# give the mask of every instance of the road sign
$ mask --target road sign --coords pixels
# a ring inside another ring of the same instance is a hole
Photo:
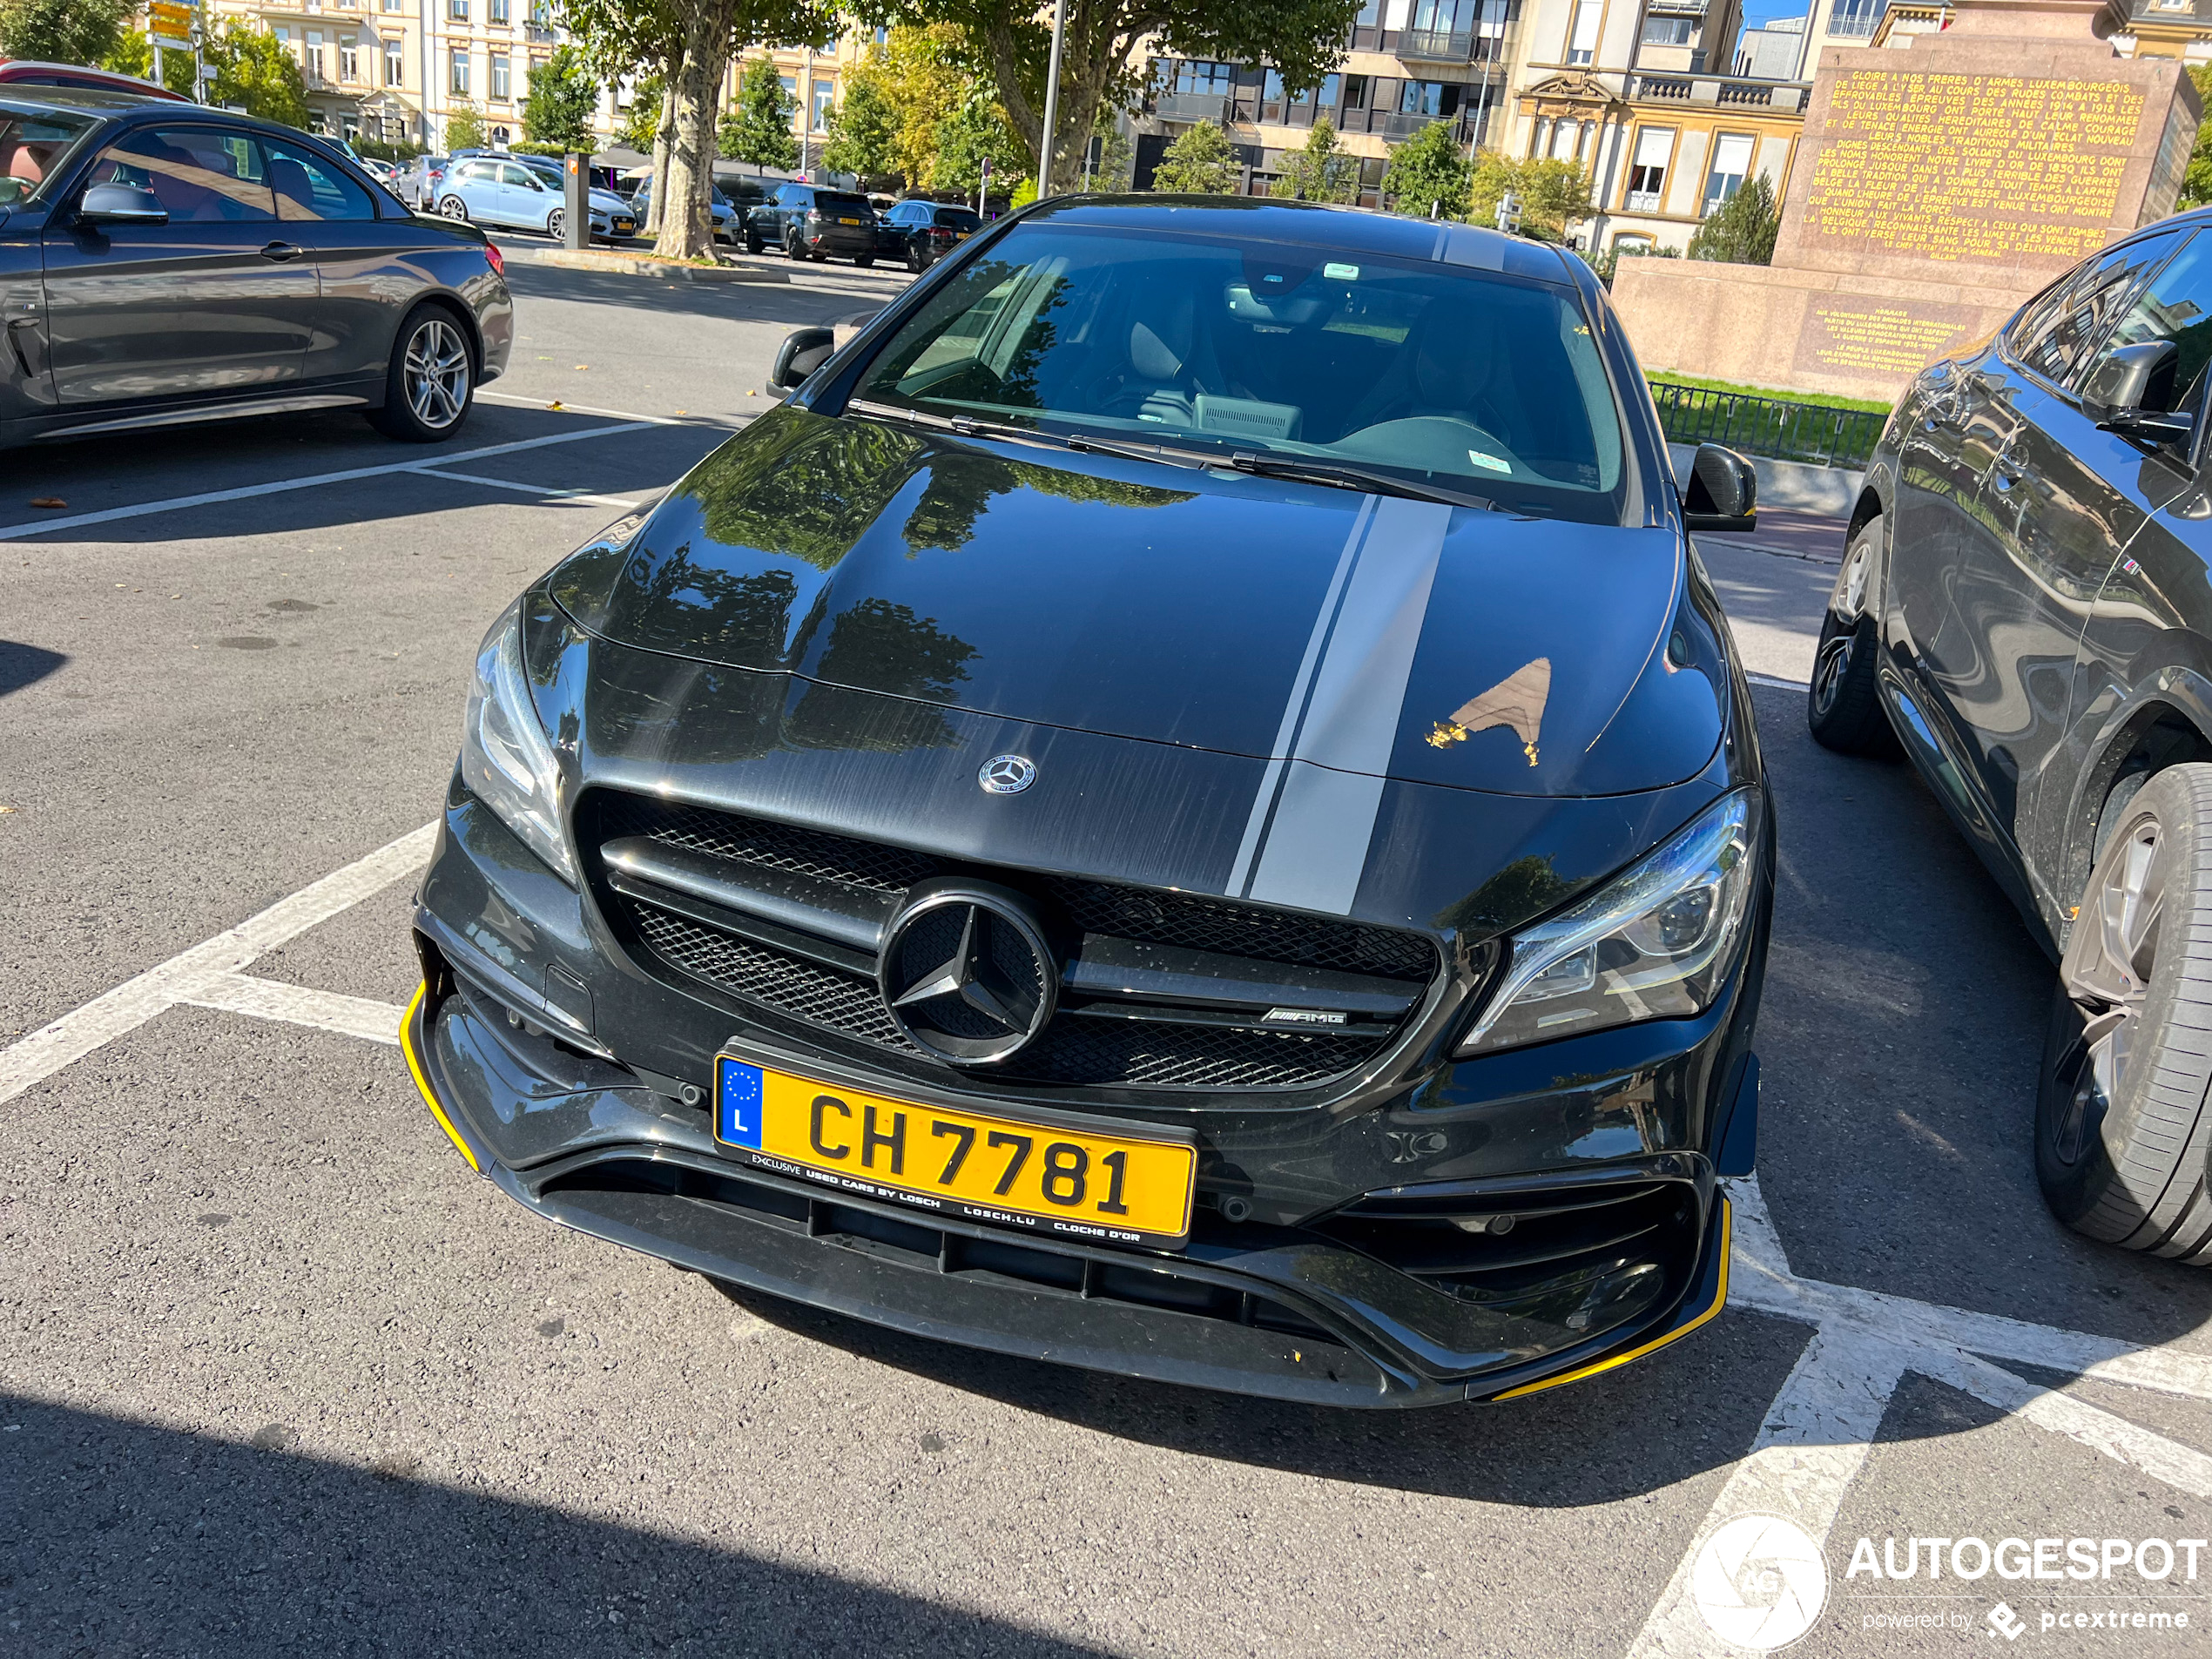
[[[196,13],[193,7],[168,0],[153,0],[148,8],[150,36],[188,43]]]

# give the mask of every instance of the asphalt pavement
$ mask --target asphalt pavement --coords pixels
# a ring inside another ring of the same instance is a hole
[[[516,265],[519,343],[458,440],[415,450],[336,415],[14,452],[0,484],[0,1655],[741,1652],[1247,1655],[1725,1654],[1696,1563],[1738,1516],[1777,1513],[1826,1540],[1825,1608],[1791,1653],[2201,1652],[2212,1578],[1927,1576],[1849,1571],[1861,1537],[1901,1558],[1918,1538],[2182,1540],[2212,1536],[2212,1276],[2088,1244],[2052,1223],[2035,1194],[2027,1134],[2050,968],[1928,793],[1902,765],[1830,756],[1806,738],[1800,690],[1834,556],[1818,531],[1703,545],[1750,664],[1781,826],[1779,897],[1759,1047],[1764,1082],[1758,1177],[1737,1185],[1731,1306],[1695,1336],[1621,1371],[1501,1406],[1403,1413],[1329,1412],[1134,1383],[940,1346],[714,1285],[529,1217],[469,1171],[422,1109],[390,1032],[415,981],[406,933],[411,879],[450,771],[474,646],[525,583],[759,414],[760,376],[785,331],[880,301],[904,273],[802,267],[790,287],[709,287]]]

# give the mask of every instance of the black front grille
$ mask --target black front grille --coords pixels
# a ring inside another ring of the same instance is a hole
[[[917,880],[964,873],[1026,890],[1072,930],[1088,937],[1132,941],[1291,969],[1325,970],[1401,986],[1410,1011],[1440,967],[1435,947],[1420,935],[1181,894],[967,864],[853,838],[738,815],[597,791],[577,819],[592,844],[639,836],[725,864],[734,883],[799,877],[887,903]],[[1359,1068],[1395,1035],[1393,1027],[1370,1023],[1359,1030],[1265,1029],[1216,1009],[1211,1022],[1148,1007],[1125,1018],[1064,1006],[1042,1035],[1017,1057],[988,1069],[991,1079],[1076,1087],[1285,1091],[1314,1088]],[[629,882],[602,893],[612,914],[626,919],[644,959],[804,1025],[925,1062],[930,1058],[890,1020],[869,962],[847,952],[796,949],[797,941],[691,901],[659,902],[653,890]],[[1267,1011],[1262,1006],[1242,1016],[1256,1023]]]

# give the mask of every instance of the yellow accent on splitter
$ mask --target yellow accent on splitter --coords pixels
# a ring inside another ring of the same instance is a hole
[[[427,995],[427,981],[420,985],[403,1015],[399,1034],[401,1044],[416,1086],[432,1115],[474,1171],[482,1174],[482,1165],[435,1097],[411,1037],[415,1016]]]

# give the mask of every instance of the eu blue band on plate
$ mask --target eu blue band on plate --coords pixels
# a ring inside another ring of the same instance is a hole
[[[717,1096],[717,1136],[726,1143],[759,1150],[762,1141],[762,1073],[760,1068],[725,1056],[719,1058]]]

